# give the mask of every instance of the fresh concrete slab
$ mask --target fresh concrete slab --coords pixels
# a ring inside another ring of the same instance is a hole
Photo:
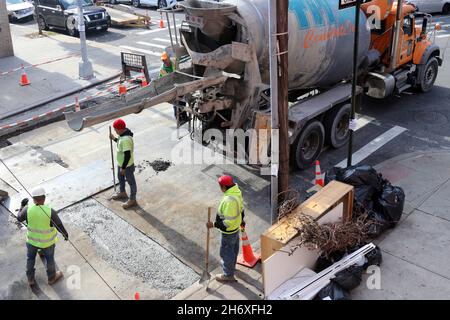
[[[170,298],[193,283],[199,280],[199,275],[193,271],[160,245],[137,230],[96,201],[91,199],[78,204],[66,209],[60,213],[62,219],[86,233],[89,237],[99,256],[119,271],[140,279],[161,293],[163,297]]]

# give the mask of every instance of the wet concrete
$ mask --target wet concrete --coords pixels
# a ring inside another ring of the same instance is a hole
[[[199,275],[158,244],[117,216],[95,200],[90,199],[61,211],[60,216],[64,222],[84,231],[89,237],[98,255],[109,264],[120,271],[140,279],[163,294],[167,298],[171,298],[195,282],[199,280]]]
[[[60,158],[60,156],[50,151],[46,150],[39,146],[31,146],[32,149],[36,151],[39,155],[39,159],[40,159],[46,163],[56,163],[60,165],[65,168],[66,168],[70,167]],[[35,154],[30,154],[33,155]]]

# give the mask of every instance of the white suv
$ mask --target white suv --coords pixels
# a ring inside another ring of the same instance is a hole
[[[445,14],[449,14],[450,12],[450,0],[408,0],[407,2],[414,4],[418,9],[418,10],[422,12],[429,13],[441,12]]]

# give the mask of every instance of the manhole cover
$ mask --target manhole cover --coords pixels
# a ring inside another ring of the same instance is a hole
[[[429,112],[424,111],[416,113],[415,118],[416,121],[421,123],[439,125],[446,124],[448,121],[447,117],[443,114],[438,112],[428,111]]]

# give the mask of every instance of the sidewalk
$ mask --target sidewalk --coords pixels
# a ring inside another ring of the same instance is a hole
[[[383,261],[381,267],[381,290],[369,290],[366,285],[369,275],[364,275],[361,284],[350,293],[353,300],[361,300],[450,299],[450,257],[449,253],[450,241],[450,186],[450,152],[438,152],[406,154],[386,161],[375,167],[381,173],[395,185],[401,186],[404,190],[406,195],[406,202],[402,219],[395,229],[389,230],[373,243],[378,244],[383,252]],[[195,284],[178,295],[173,299],[184,299],[207,300],[211,299],[236,300],[261,299],[263,295],[262,291],[262,280],[259,273],[261,268],[260,263],[255,270],[247,269],[239,267],[238,282],[230,285],[222,284],[212,280],[207,291],[203,286]],[[210,273],[216,274],[222,272],[219,268]]]
[[[52,32],[45,32],[45,36],[39,37],[35,34],[29,33],[29,28],[27,33],[15,34],[14,39],[15,56],[0,59],[0,73],[18,68],[23,64],[25,67],[38,64],[38,66],[25,69],[31,84],[23,87],[19,85],[22,70],[11,72],[5,75],[0,75],[0,87],[2,91],[0,95],[0,125],[5,124],[3,120],[13,114],[25,110],[31,106],[41,103],[77,90],[81,90],[96,83],[100,83],[118,74],[121,69],[120,49],[106,44],[88,41],[88,55],[94,69],[95,78],[88,80],[82,80],[78,78],[78,70],[81,59],[80,52],[80,39]],[[62,60],[50,62],[58,59]]]

